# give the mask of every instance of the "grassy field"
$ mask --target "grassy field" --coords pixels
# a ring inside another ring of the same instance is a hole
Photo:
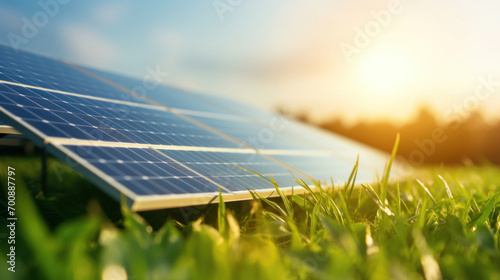
[[[384,175],[379,183],[352,189],[354,178],[338,188],[325,186],[318,192],[269,200],[256,195],[253,201],[149,212],[139,215],[108,198],[70,168],[52,159],[49,160],[48,193],[40,193],[40,163],[38,157],[0,157],[0,175],[3,193],[1,199],[2,207],[1,264],[0,279],[255,279],[500,279],[500,169],[492,165],[422,169],[418,179],[389,183]],[[8,250],[5,228],[7,214],[5,197],[7,166],[15,167],[17,188],[16,273],[9,272],[5,266]]]

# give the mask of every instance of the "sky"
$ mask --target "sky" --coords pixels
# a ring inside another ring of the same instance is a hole
[[[362,0],[294,0],[126,1],[109,1],[42,0],[38,1],[0,1],[0,43],[81,64],[141,78],[153,67],[169,73],[166,84],[234,99],[269,109],[280,107],[288,111],[306,113],[316,122],[335,116],[351,121],[373,119],[409,120],[419,105],[426,104],[435,108],[438,116],[446,120],[458,114],[462,115],[480,107],[492,121],[499,118],[500,101],[500,2],[489,0]]]

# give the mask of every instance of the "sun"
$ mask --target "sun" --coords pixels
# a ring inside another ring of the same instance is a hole
[[[366,55],[359,62],[358,68],[360,81],[366,88],[372,92],[375,91],[378,93],[389,94],[397,93],[404,89],[405,83],[408,81],[410,69],[410,63],[403,55],[393,52],[375,52]]]

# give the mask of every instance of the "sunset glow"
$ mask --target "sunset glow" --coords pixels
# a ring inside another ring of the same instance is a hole
[[[391,52],[377,52],[369,55],[360,60],[358,66],[359,75],[361,79],[360,82],[365,86],[367,91],[374,91],[380,94],[396,94],[403,89],[408,81],[410,72],[410,64],[406,58],[398,54]]]

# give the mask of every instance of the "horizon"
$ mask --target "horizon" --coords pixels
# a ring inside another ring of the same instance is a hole
[[[410,120],[421,104],[430,104],[444,119],[458,110],[473,111],[481,108],[487,120],[494,121],[499,119],[500,95],[496,94],[500,79],[500,37],[496,36],[500,23],[498,16],[500,4],[489,1],[418,1],[318,1],[311,3],[280,1],[269,3],[262,1],[241,1],[231,6],[224,1],[205,1],[194,4],[178,1],[158,2],[146,5],[129,1],[114,1],[103,3],[96,1],[79,2],[47,0],[35,5],[18,2],[0,4],[0,30],[7,35],[1,37],[0,42],[84,65],[142,78],[150,68],[157,68],[170,73],[164,84],[233,99],[268,109],[280,107],[295,113],[307,112],[314,123],[338,115],[349,122],[366,119],[385,119],[397,122]]]

